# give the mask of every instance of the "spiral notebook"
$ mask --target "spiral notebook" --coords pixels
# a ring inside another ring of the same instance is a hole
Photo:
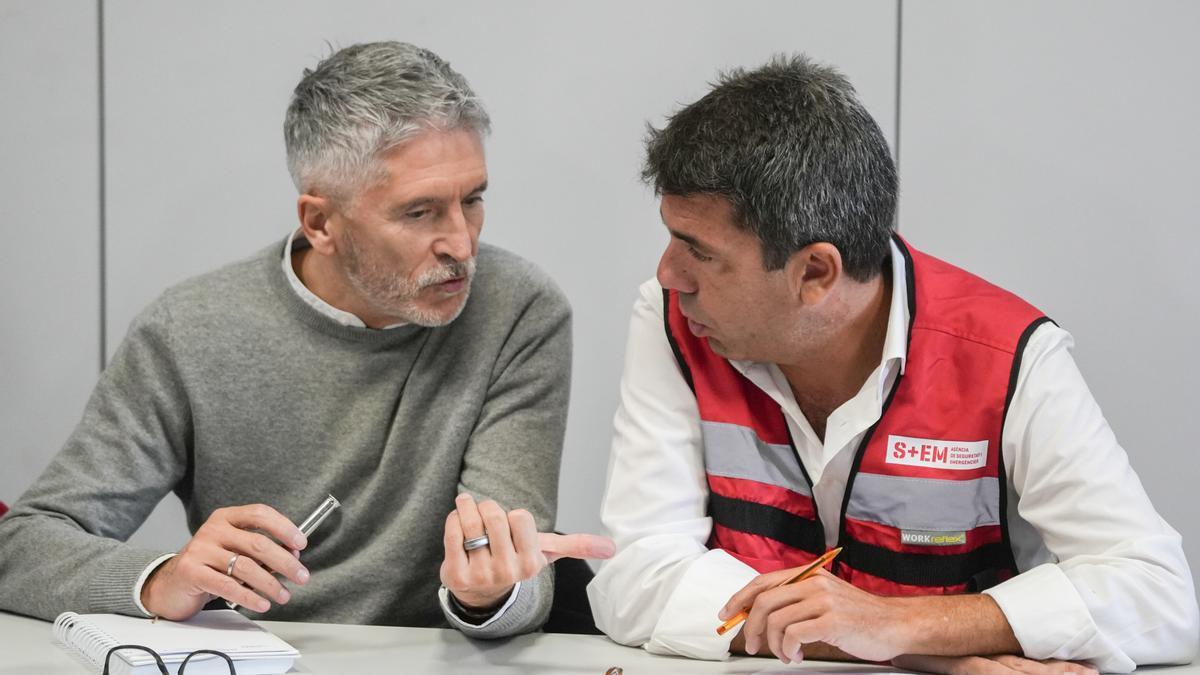
[[[266,675],[288,672],[299,654],[295,648],[236,611],[228,610],[201,611],[191,619],[180,622],[147,619],[111,614],[79,614],[68,612],[61,614],[53,625],[54,640],[94,672],[101,673],[108,650],[117,645],[134,644],[151,648],[159,654],[173,675],[187,654],[200,649],[216,650],[227,654],[233,661],[238,675]],[[109,664],[112,675],[159,675],[152,656],[141,650],[118,650]],[[228,666],[224,660],[210,655],[198,655],[187,664],[185,675],[228,675]]]

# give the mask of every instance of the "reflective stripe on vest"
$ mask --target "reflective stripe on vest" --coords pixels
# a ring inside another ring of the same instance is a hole
[[[879,422],[865,433],[853,463],[842,508],[839,544],[845,548],[834,568],[841,577],[871,592],[890,595],[958,593],[983,589],[1017,573],[1007,538],[1005,477],[1001,454],[1001,433],[1024,346],[1033,329],[1048,319],[1021,299],[941,261],[912,250],[898,236],[894,239],[905,257],[910,318],[907,363],[887,399]],[[794,450],[781,409],[774,401],[688,330],[675,293],[664,293],[666,330],[682,372],[695,393],[700,414],[714,530],[709,546],[722,548],[761,571],[803,564],[824,550],[824,535],[811,494],[811,483]]]

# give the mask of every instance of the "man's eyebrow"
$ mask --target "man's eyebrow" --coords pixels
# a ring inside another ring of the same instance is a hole
[[[693,236],[682,233],[670,227],[663,216],[661,206],[659,210],[660,215],[660,219],[667,228],[669,233],[674,237],[682,241],[695,248],[703,250],[706,252],[713,252],[712,248],[706,245],[698,239]]]
[[[437,199],[430,197],[419,197],[412,200],[396,205],[389,209],[389,213],[393,216],[400,216],[415,209],[437,202]]]
[[[677,231],[670,228],[668,230],[672,236],[682,241],[695,248],[708,252],[712,252],[713,249],[694,237]]]
[[[433,197],[420,197],[401,203],[389,209],[389,213],[394,216],[398,216],[418,208],[441,201]],[[469,195],[476,195],[486,191],[489,182],[485,180],[467,194]]]

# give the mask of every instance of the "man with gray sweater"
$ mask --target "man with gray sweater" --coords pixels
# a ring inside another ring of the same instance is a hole
[[[495,637],[538,629],[548,614],[553,588],[551,561],[559,556],[608,557],[612,542],[588,535],[543,535],[554,523],[558,471],[569,389],[570,308],[558,288],[530,262],[479,241],[487,176],[482,142],[490,119],[465,80],[434,53],[403,43],[372,43],[341,49],[303,75],[284,121],[288,165],[298,189],[299,230],[250,258],[180,284],[164,293],[133,322],[65,448],[0,523],[0,609],[49,619],[66,610],[187,618],[218,597],[270,619],[455,627],[472,636]],[[123,543],[171,490],[183,501],[193,537],[178,553],[140,549]],[[330,492],[343,506],[307,539],[296,524]]]

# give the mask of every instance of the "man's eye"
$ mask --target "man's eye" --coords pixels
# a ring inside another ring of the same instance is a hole
[[[687,249],[690,255],[697,260],[703,262],[707,262],[713,259],[712,257],[701,254],[697,249],[688,244]]]
[[[477,195],[475,196],[466,198],[463,203],[468,206],[474,206],[482,204],[484,200],[482,195]]]
[[[419,210],[410,211],[405,214],[405,218],[411,220],[419,220],[425,217],[430,213],[430,209],[417,209]]]

